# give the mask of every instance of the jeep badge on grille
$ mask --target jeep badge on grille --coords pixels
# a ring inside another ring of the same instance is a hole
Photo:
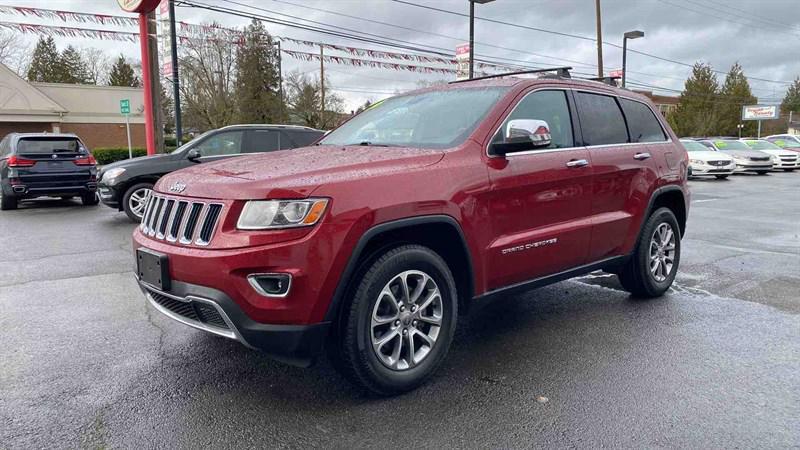
[[[176,193],[180,193],[184,191],[187,187],[185,183],[179,182],[175,182],[168,188],[170,192]]]

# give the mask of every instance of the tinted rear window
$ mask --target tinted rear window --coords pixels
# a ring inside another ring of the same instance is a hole
[[[319,131],[310,131],[290,130],[285,131],[291,138],[298,147],[308,146],[314,143],[323,133]]]
[[[609,96],[582,92],[576,93],[579,117],[584,140],[586,145],[603,145],[624,143],[628,142],[627,128],[621,111],[615,99]]]
[[[79,140],[75,138],[57,138],[38,137],[34,138],[22,138],[17,143],[17,153],[24,154],[48,154],[62,152],[67,152],[76,153],[80,151],[85,150]]]
[[[667,139],[660,124],[649,107],[642,103],[622,98],[620,100],[627,121],[631,142],[637,143],[656,142],[662,142]]]

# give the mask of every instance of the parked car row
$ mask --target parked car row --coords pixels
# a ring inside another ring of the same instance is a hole
[[[747,138],[739,139],[730,137],[688,138],[680,139],[688,153],[690,159],[689,172],[690,177],[713,176],[721,180],[735,173],[741,173],[750,172],[762,175],[774,170],[781,170],[790,172],[800,168],[800,140],[790,135],[780,137],[772,136],[762,139]]]
[[[139,222],[154,184],[164,175],[196,164],[249,154],[296,148],[310,145],[324,135],[323,131],[301,126],[283,125],[235,125],[209,131],[168,154],[141,157],[121,161],[107,165],[98,170],[96,161],[85,144],[76,134],[32,133],[11,133],[0,141],[0,210],[16,209],[20,201],[35,199],[40,197],[81,198],[84,205],[96,205],[101,201],[108,206],[125,212],[132,221]]]

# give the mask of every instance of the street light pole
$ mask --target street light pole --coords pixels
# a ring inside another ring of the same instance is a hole
[[[639,38],[644,37],[644,31],[635,30],[624,33],[623,41],[622,56],[622,87],[624,88],[626,85],[626,66],[627,44],[627,39],[635,39]]]
[[[486,4],[495,0],[468,0],[470,4],[469,23],[469,79],[473,79],[474,73],[474,7],[475,3],[482,4]]]

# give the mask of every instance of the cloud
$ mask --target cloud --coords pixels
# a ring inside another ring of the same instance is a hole
[[[800,74],[800,60],[797,56],[800,26],[792,24],[791,7],[789,1],[705,0],[602,0],[603,41],[620,45],[624,31],[637,29],[645,31],[645,38],[629,42],[628,48],[691,64],[701,60],[724,72],[738,60],[747,76],[775,80],[791,80]],[[465,17],[428,10],[387,0],[235,0],[239,3],[266,9],[272,13],[242,7],[225,0],[197,0],[206,3],[267,15],[287,14],[322,23],[346,33],[357,31],[428,48],[434,47],[444,52],[453,52],[455,46],[468,40],[468,21]],[[477,20],[475,30],[475,52],[485,58],[519,64],[523,62],[538,66],[573,65],[578,72],[595,73],[597,57],[594,42]],[[475,7],[476,16],[595,38],[595,3],[587,0],[499,0]],[[443,76],[344,66],[328,64],[326,73],[334,90],[347,100],[348,108],[353,109],[365,101],[384,98],[387,92],[398,92],[414,88],[420,80],[430,82]],[[636,54],[628,53],[629,79],[671,90],[681,90],[690,68]],[[403,50],[268,23],[266,28],[275,35],[392,51]],[[106,0],[62,0],[48,3],[49,8],[111,14],[122,14],[113,2]],[[244,26],[249,20],[192,8],[179,7],[177,11],[179,20],[196,23],[216,21],[226,26]],[[138,45],[96,41],[59,39],[59,45],[94,46],[110,52],[138,58]],[[750,80],[755,94],[763,98],[782,98],[786,85]],[[410,1],[466,14],[469,8],[466,0]],[[319,62],[304,62],[284,58],[284,72],[295,70],[317,74]],[[606,44],[603,49],[605,69],[620,68],[621,50]],[[40,0],[16,0],[16,4],[42,7]],[[319,11],[311,8],[328,10],[357,17],[353,18]],[[35,21],[3,16],[0,20]],[[309,23],[292,18],[295,23]],[[305,52],[309,48],[294,47]]]

